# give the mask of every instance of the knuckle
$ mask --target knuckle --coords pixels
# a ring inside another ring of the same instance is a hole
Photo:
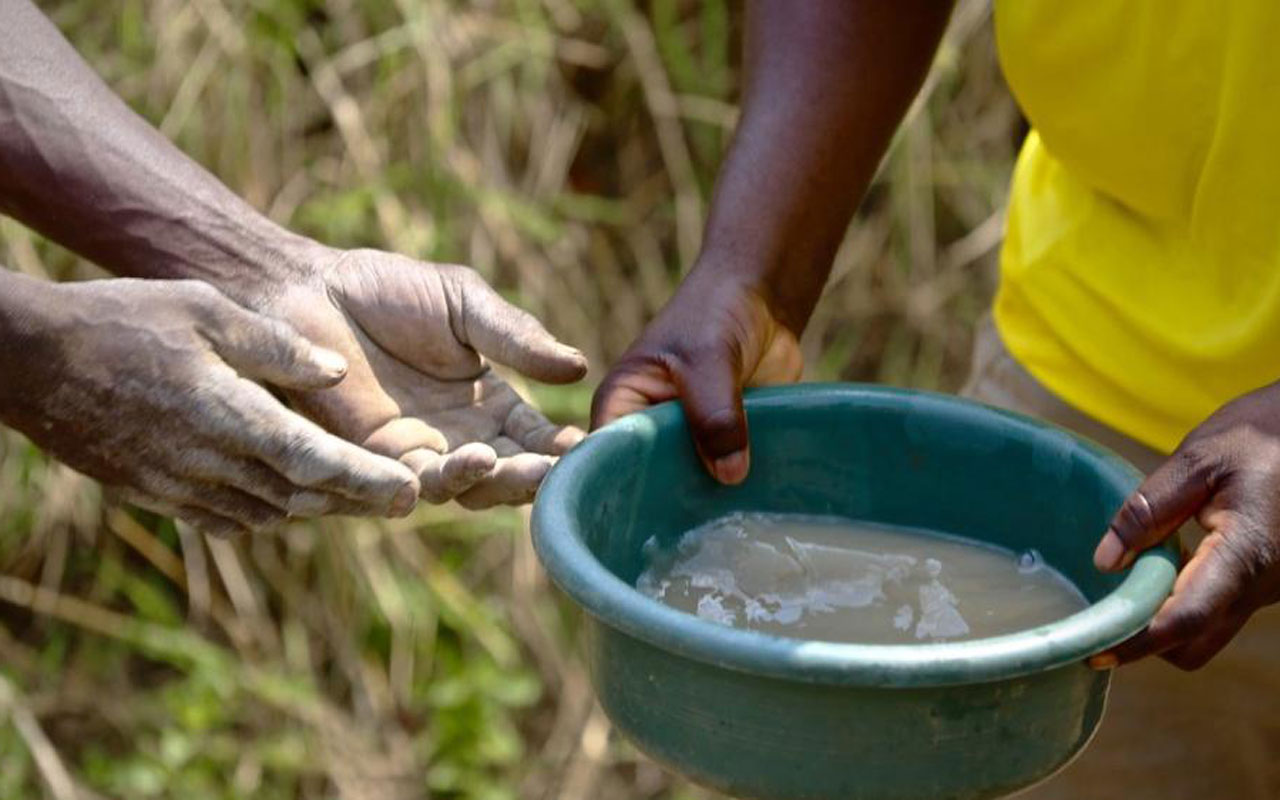
[[[282,445],[281,459],[285,466],[288,477],[297,485],[308,488],[341,487],[342,491],[358,499],[375,505],[384,503],[406,484],[404,478],[353,454],[329,447],[317,437],[302,434],[289,437]]]
[[[737,409],[733,407],[724,407],[705,413],[692,420],[696,439],[706,454],[713,457],[736,452],[747,445],[747,436]]]
[[[287,471],[289,480],[306,485],[324,478],[318,464],[321,460],[318,453],[318,448],[313,436],[305,430],[286,430],[277,432],[269,441],[268,448],[277,458]]]
[[[299,485],[310,488],[324,485],[343,476],[342,472],[333,468],[324,460],[318,456],[316,448],[310,443],[291,445],[285,457],[289,470],[290,477]]]
[[[724,407],[703,414],[699,422],[704,434],[714,438],[737,433],[740,427],[737,410],[733,407]]]
[[[436,264],[433,273],[446,299],[455,307],[465,309],[468,303],[473,304],[481,300],[480,294],[487,294],[489,287],[476,271],[466,266],[454,264]]]
[[[223,325],[238,306],[213,286],[202,281],[184,281],[185,286],[181,287],[181,295],[195,315],[214,325]]]
[[[292,348],[300,344],[301,336],[293,325],[286,321],[278,318],[255,313],[253,317],[273,341],[283,349]]]
[[[308,431],[295,429],[279,430],[271,437],[269,447],[287,467],[299,467],[316,460],[316,451],[314,439]]]
[[[1118,536],[1130,547],[1136,546],[1139,540],[1143,538],[1143,533],[1151,529],[1155,523],[1154,515],[1149,501],[1145,493],[1139,489],[1126,498],[1114,518],[1112,527]]]
[[[258,319],[269,342],[269,351],[267,355],[283,365],[288,365],[309,359],[310,351],[308,343],[292,325],[285,321],[259,315]]]
[[[339,503],[339,499],[327,493],[303,489],[289,493],[283,500],[282,504],[286,511],[281,521],[290,518],[312,518],[332,513]]]
[[[1182,446],[1171,456],[1181,480],[1188,482],[1202,483],[1209,487],[1215,484],[1224,467],[1224,449],[1216,444],[1214,439],[1195,439]],[[1232,448],[1227,448],[1225,452],[1231,452]]]
[[[175,283],[175,290],[184,294],[193,301],[211,304],[216,304],[225,299],[225,296],[209,283],[197,280],[182,280]]]

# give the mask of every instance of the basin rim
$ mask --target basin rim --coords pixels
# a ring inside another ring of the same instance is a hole
[[[629,436],[684,422],[677,403],[665,403],[620,419],[590,435],[551,470],[538,493],[531,519],[535,551],[553,581],[599,623],[679,656],[728,669],[786,680],[837,686],[901,688],[957,685],[1010,679],[1069,665],[1118,644],[1144,628],[1172,589],[1176,573],[1176,546],[1170,541],[1139,556],[1120,585],[1087,608],[1068,617],[1040,627],[1000,636],[946,643],[867,645],[803,640],[723,626],[667,606],[644,595],[603,567],[586,545],[567,500],[591,470],[610,437]],[[1142,475],[1123,459],[1093,442],[1045,422],[952,396],[929,392],[852,384],[802,384],[751,390],[743,398],[748,412],[770,408],[811,409],[835,404],[882,409],[909,406],[914,413],[962,415],[969,421],[1008,427],[1030,436],[1071,437],[1071,446],[1123,495],[1130,492]]]

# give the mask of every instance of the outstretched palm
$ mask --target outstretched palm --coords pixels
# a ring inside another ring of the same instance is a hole
[[[347,378],[331,389],[291,393],[291,404],[327,429],[380,454],[399,459],[420,474],[423,496],[434,503],[454,498],[472,508],[528,501],[556,457],[583,438],[579,429],[554,425],[527,403],[489,367],[486,359],[509,366],[536,380],[561,384],[581,379],[587,367],[583,354],[553,338],[533,317],[507,303],[470,269],[461,266],[429,264],[379,250],[335,252],[307,281],[283,288],[269,303],[269,311],[289,321],[313,341],[342,353],[350,363]]]

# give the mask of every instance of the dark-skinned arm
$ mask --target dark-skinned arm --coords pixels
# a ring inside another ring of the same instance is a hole
[[[719,178],[701,255],[673,298],[613,368],[594,397],[593,427],[656,403],[677,398],[684,404],[699,454],[710,471],[723,483],[740,483],[749,469],[748,435],[741,397],[743,386],[798,380],[803,366],[797,342],[825,284],[839,243],[913,97],[922,85],[953,5],[941,0],[912,0],[890,3],[873,0],[757,0],[747,5],[746,70],[742,120]]]
[[[132,277],[205,279],[233,296],[248,292],[249,271],[301,274],[315,247],[306,238],[294,235],[262,216],[128,107],[77,54],[52,23],[26,0],[5,0],[0,3],[0,211],[119,275]]]
[[[0,0],[0,210],[117,274],[134,278],[197,280],[218,290],[185,299],[231,300],[266,317],[284,321],[311,342],[343,356],[347,366],[343,381],[327,389],[295,383],[283,387],[293,407],[334,434],[408,466],[419,478],[423,497],[435,503],[455,499],[471,508],[528,501],[556,456],[582,438],[579,430],[553,425],[489,368],[489,360],[504,363],[535,379],[562,383],[579,379],[587,368],[582,354],[552,337],[536,320],[504,300],[471,270],[461,266],[426,263],[378,250],[343,251],[295,234],[260,214],[138,116],[109,89],[29,0]],[[106,289],[63,294],[90,304],[108,296]],[[152,290],[130,289],[127,299],[152,300]]]
[[[740,396],[742,386],[798,379],[801,366],[796,342],[824,285],[837,244],[892,134],[923,77],[950,9],[945,2],[786,2],[781,0],[748,4],[747,78],[743,120],[722,172],[702,254],[678,292],[610,373],[594,399],[594,426],[660,401],[678,398],[684,403],[700,455],[719,480],[734,484],[747,475],[747,435]],[[1120,507],[1094,554],[1099,570],[1124,571],[1142,551],[1157,545],[1190,519],[1198,522],[1208,534],[1179,574],[1173,593],[1143,632],[1089,661],[1101,670],[1156,654],[1185,669],[1197,669],[1219,653],[1259,609],[1280,602],[1280,382],[1256,390],[1225,405],[1190,433],[1168,459]]]
[[[226,535],[270,529],[290,518],[330,514],[405,514],[413,508],[419,488],[409,468],[327,433],[279,404],[258,382],[283,388],[320,390],[341,380],[347,365],[338,354],[316,347],[287,325],[241,307],[205,282],[118,279],[59,284],[37,280],[0,269],[0,423],[14,427],[63,462],[115,488],[132,503],[185,520],[208,533]]]

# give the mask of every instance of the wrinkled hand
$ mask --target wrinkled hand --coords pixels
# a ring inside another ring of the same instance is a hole
[[[533,317],[506,302],[473,271],[463,266],[430,264],[376,250],[326,251],[312,261],[314,270],[306,279],[281,285],[259,307],[276,317],[289,320],[311,339],[344,355],[350,367],[342,383],[327,389],[292,390],[287,394],[294,407],[327,429],[374,452],[403,461],[420,476],[422,497],[437,504],[454,498],[468,508],[529,502],[554,459],[583,438],[579,429],[554,425],[527,403],[485,363],[487,358],[547,383],[575,382],[586,373],[586,360],[580,352],[555,340]]]
[[[417,480],[405,466],[361,449],[328,433],[284,407],[254,380],[295,391],[316,390],[341,380],[346,367],[341,356],[314,346],[289,326],[242,308],[204,282],[107,280],[65,285],[24,283],[22,344],[8,343],[5,380],[12,383],[2,408],[4,419],[60,460],[107,484],[122,487],[128,501],[187,521],[205,532],[223,535],[270,528],[286,518],[329,514],[407,514],[416,500]]]
[[[592,428],[665,400],[681,399],[699,455],[707,468],[720,482],[733,485],[745,479],[750,464],[747,423],[742,404],[743,387],[798,381],[804,363],[795,335],[777,321],[761,294],[730,279],[718,279],[696,270],[612,369],[595,394],[592,412]]]
[[[1197,669],[1219,652],[1236,634],[1256,610],[1280,600],[1280,384],[1274,384],[1241,397],[1220,409],[1189,434],[1171,457],[1146,479],[1121,507],[1095,553],[1097,567],[1111,571],[1126,568],[1138,553],[1159,543],[1194,517],[1208,534],[1179,574],[1172,596],[1161,607],[1146,630],[1091,662],[1101,669],[1157,653],[1183,669]]]

